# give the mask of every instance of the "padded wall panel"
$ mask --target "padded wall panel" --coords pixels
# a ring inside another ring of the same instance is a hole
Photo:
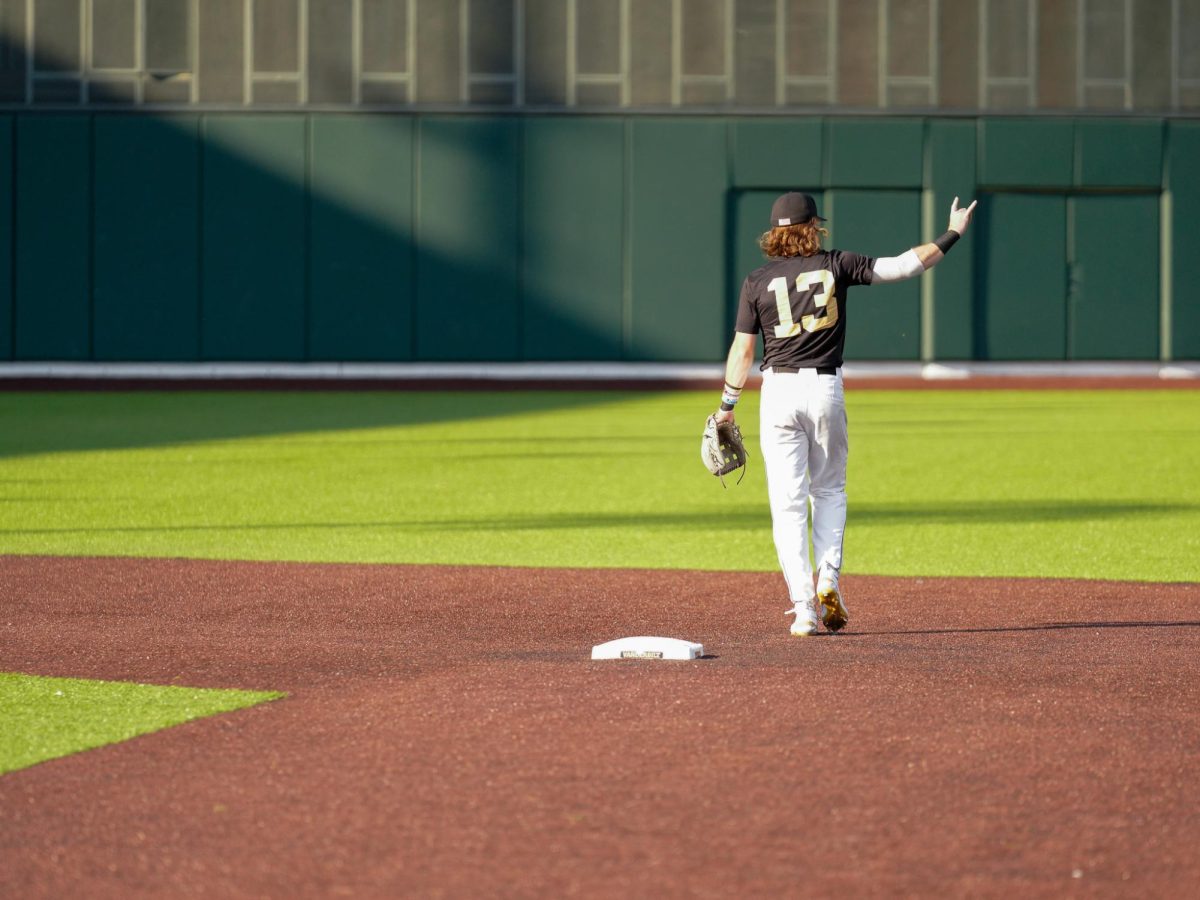
[[[768,261],[758,245],[758,239],[768,227],[770,209],[780,190],[737,191],[732,200],[731,229],[728,254],[732,262],[729,273],[730,279],[726,290],[727,324],[731,331],[735,321],[737,304],[742,283],[749,273]],[[824,212],[824,195],[822,191],[799,184],[798,189],[813,195],[817,202],[819,211]]]
[[[302,360],[305,355],[305,119],[299,116],[215,115],[204,121],[203,173],[202,356],[212,360]]]
[[[416,349],[419,360],[513,360],[519,358],[518,244],[519,232],[519,120],[510,118],[435,118],[421,119],[418,135],[419,152]]]
[[[1134,194],[1100,195],[1079,195],[1070,199],[1070,214],[1073,219],[1073,250],[1069,315],[1069,356],[1073,359],[1157,359],[1159,355],[1160,307],[1159,262],[1159,196]],[[1114,252],[1113,237],[1119,229],[1121,246],[1119,252]]]
[[[93,219],[94,265],[93,291],[94,355],[97,360],[195,360],[199,353],[198,241],[199,205],[199,129],[197,116],[162,117],[100,116],[95,119],[95,179]]]
[[[731,123],[732,137],[734,186],[740,188],[777,188],[781,191],[808,185],[822,184],[823,163],[824,125],[821,119],[767,119],[763,120],[737,120]]]
[[[828,186],[837,187],[866,188],[872,187],[915,188],[922,186],[924,126],[921,119],[881,119],[832,119],[828,121],[825,160]]]
[[[976,229],[972,226],[938,266],[924,277],[932,280],[932,317],[925,325],[932,329],[932,354],[934,359],[969,360],[974,348],[974,273]],[[957,195],[964,206],[976,198],[976,130],[973,122],[965,121],[936,120],[930,123],[927,141],[929,158],[927,189],[932,191],[932,220],[929,234],[935,237],[945,231],[952,202]]]
[[[1160,188],[1162,180],[1163,122],[1158,120],[1082,119],[1075,125],[1077,149],[1076,184],[1087,188],[1108,187],[1133,187]]]
[[[932,195],[932,234],[941,232],[951,196],[969,194],[979,160],[978,183],[1056,195],[997,200],[931,277],[934,358],[1056,358],[1109,355],[1151,359],[1149,291],[1120,301],[1105,253],[1090,253],[1101,215],[1085,208],[1075,222],[1076,288],[1067,326],[1066,192],[1090,204],[1096,188],[1153,190],[1162,175],[1168,188],[1169,336],[1165,355],[1200,360],[1200,255],[1189,251],[1188,237],[1200,232],[1200,124],[1177,121],[1033,118],[800,120],[731,118],[649,119],[434,117],[207,115],[200,160],[186,150],[189,120],[75,115],[35,110],[0,118],[0,236],[0,335],[0,359],[191,359],[240,359],[409,359],[420,349],[431,359],[600,358],[668,359],[719,359],[724,353],[740,280],[760,259],[752,240],[769,199],[786,188],[819,189],[823,178],[846,182],[823,198],[840,244],[857,224],[834,195],[919,177],[911,136],[925,129],[924,186]],[[1138,282],[1149,285],[1158,229],[1145,196],[1135,200]],[[851,353],[859,356],[861,314],[886,287],[852,294]],[[1104,322],[1128,309],[1138,318],[1119,348]],[[906,227],[883,252],[897,252],[921,239],[921,229]],[[554,227],[582,203],[591,216],[567,229]],[[414,241],[417,168],[421,173],[421,240]],[[873,322],[906,312],[884,308]],[[569,289],[576,265],[587,274]],[[189,159],[204,172],[191,181]],[[582,241],[592,255],[571,256]],[[629,137],[616,155],[616,133]],[[811,144],[820,128],[828,143]]]
[[[831,235],[827,246],[875,257],[897,255],[920,242],[921,203],[919,191],[883,191],[833,190],[828,193],[826,205]],[[847,322],[846,360],[917,360],[920,355],[920,283],[916,278],[904,282],[882,285],[853,287],[842,309]]]
[[[521,358],[531,360],[620,360],[622,351],[624,125],[619,119],[565,118],[532,118],[525,121],[522,263],[523,325]]]
[[[414,265],[415,251],[412,232],[413,120],[399,116],[340,115],[312,115],[310,126],[308,356],[317,360],[409,360],[413,356]]]
[[[1072,120],[1036,118],[990,118],[978,120],[979,136],[979,179],[981,184],[992,186],[1035,187],[1070,187],[1074,182],[1074,124]]]
[[[90,358],[90,177],[91,118],[81,115],[23,116],[17,123],[16,235],[15,358],[29,360],[84,360]]]
[[[724,121],[641,119],[632,121],[631,250],[632,304],[628,354],[632,359],[672,361],[720,360],[727,352],[729,337],[725,329],[726,241],[726,126]]]
[[[13,351],[12,323],[13,319],[13,260],[12,253],[13,217],[13,138],[12,117],[0,115],[0,360],[11,359]]]
[[[1200,151],[1200,122],[1170,122],[1168,137],[1168,189],[1171,195],[1170,216],[1170,230],[1173,240],[1169,261],[1172,291],[1170,315],[1171,328],[1170,357],[1177,360],[1200,360],[1200,254],[1195,249],[1195,239],[1200,233]]]
[[[1066,195],[1052,194],[1001,193],[984,195],[978,211],[977,230],[977,323],[976,358],[984,360],[1065,360],[1067,347],[1067,292]]]

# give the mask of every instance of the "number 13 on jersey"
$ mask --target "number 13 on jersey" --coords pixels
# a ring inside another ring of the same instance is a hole
[[[785,277],[778,277],[769,282],[768,287],[775,295],[780,322],[775,328],[775,337],[780,338],[794,337],[802,332],[814,332],[833,327],[838,319],[838,308],[834,290],[835,283],[833,274],[829,269],[801,273],[795,278],[795,286],[798,300],[802,305],[807,295],[811,294],[818,309],[824,309],[824,316],[804,315],[798,325],[794,320],[789,294],[788,282]]]

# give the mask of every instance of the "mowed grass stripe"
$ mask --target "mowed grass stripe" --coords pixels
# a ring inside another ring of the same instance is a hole
[[[196,719],[248,707],[285,696],[278,692],[206,689],[39,676],[0,672],[0,719],[5,725],[0,731],[0,775],[73,753],[122,741]]]
[[[776,565],[757,436],[757,392],[749,392],[738,413],[752,453],[744,483],[724,489],[699,463],[699,432],[717,397],[713,392],[638,393],[487,392],[0,394],[0,451],[0,553],[171,556],[225,559],[774,570]],[[849,390],[851,445],[846,570],[871,574],[1064,577],[1200,582],[1200,393],[1181,391],[954,391],[878,392]]]

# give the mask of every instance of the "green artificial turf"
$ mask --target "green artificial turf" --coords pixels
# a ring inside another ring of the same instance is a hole
[[[84,750],[115,743],[195,719],[251,706],[284,696],[280,693],[204,689],[0,673],[0,774]]]
[[[700,464],[698,445],[703,420],[717,396],[706,392],[0,394],[0,553],[180,556],[217,558],[554,566],[619,566],[775,570],[758,437],[756,394],[750,391],[739,410],[752,455],[744,483],[724,489]],[[848,391],[851,444],[846,570],[859,573],[1076,577],[1176,581],[1200,581],[1200,391],[968,392]]]

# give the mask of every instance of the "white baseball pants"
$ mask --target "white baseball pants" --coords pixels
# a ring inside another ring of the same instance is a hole
[[[797,373],[777,373],[768,368],[763,374],[760,421],[760,442],[766,472],[776,551],[793,603],[809,604],[815,595],[812,565],[809,556],[808,514],[811,500],[812,514],[812,551],[816,566],[828,565],[840,569],[847,507],[845,489],[848,452],[847,426],[841,369],[834,375],[820,375],[816,369],[803,369]]]

